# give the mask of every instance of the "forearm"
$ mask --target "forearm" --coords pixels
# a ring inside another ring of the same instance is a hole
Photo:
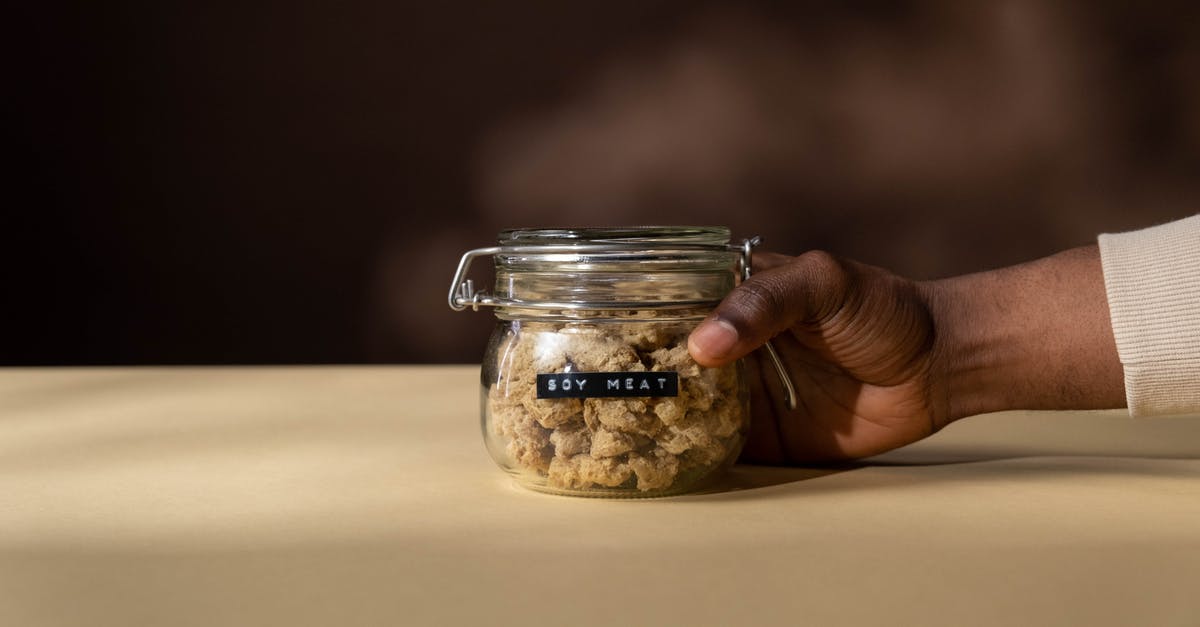
[[[1125,400],[1122,369],[1113,336],[1098,249],[1094,244],[1014,267],[920,284],[936,321],[932,366],[937,389],[932,391],[946,413],[946,423],[968,415],[1012,409],[1093,409],[1123,407]]]

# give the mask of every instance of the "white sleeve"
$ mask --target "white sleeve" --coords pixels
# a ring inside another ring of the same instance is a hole
[[[1127,401],[1131,416],[1143,416],[1200,412],[1200,218],[1200,214],[1182,220],[1133,232],[1099,235],[1099,245],[1107,296],[1118,353],[1123,366]]]

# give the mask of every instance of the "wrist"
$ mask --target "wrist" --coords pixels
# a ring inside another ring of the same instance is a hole
[[[934,323],[935,334],[930,361],[931,391],[935,406],[940,408],[939,424],[944,425],[967,416],[1002,410],[1020,403],[1010,395],[1015,378],[1013,374],[1020,362],[1015,349],[1020,336],[1004,326],[1004,319],[993,302],[984,296],[993,291],[988,284],[996,282],[998,277],[984,273],[921,283]]]
[[[944,424],[975,414],[1016,409],[1098,409],[1124,406],[1123,375],[1113,339],[1098,254],[1095,245],[1072,250],[1018,266],[920,284],[934,321],[935,338],[931,356],[931,390],[944,408]]]

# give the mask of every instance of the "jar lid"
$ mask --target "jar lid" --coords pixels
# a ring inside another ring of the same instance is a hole
[[[463,255],[449,293],[449,306],[457,310],[482,306],[540,310],[661,309],[684,308],[715,304],[731,289],[738,277],[748,274],[751,249],[761,241],[757,237],[730,245],[730,230],[724,227],[668,226],[639,226],[610,228],[511,229],[500,232],[498,246],[473,250]],[[473,258],[486,255],[495,257],[496,292],[476,291],[466,274]]]
[[[674,244],[693,244],[725,247],[730,238],[730,230],[725,227],[671,226],[636,226],[631,227],[579,228],[515,229],[501,231],[498,238],[500,245],[567,245],[578,243],[649,244],[655,245]]]

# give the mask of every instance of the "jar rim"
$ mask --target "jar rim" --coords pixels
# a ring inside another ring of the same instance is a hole
[[[630,226],[625,227],[553,228],[529,228],[507,229],[499,233],[498,240],[501,245],[554,246],[568,246],[574,244],[649,244],[653,245],[676,244],[711,246],[725,246],[730,241],[731,233],[727,227],[713,226]]]

